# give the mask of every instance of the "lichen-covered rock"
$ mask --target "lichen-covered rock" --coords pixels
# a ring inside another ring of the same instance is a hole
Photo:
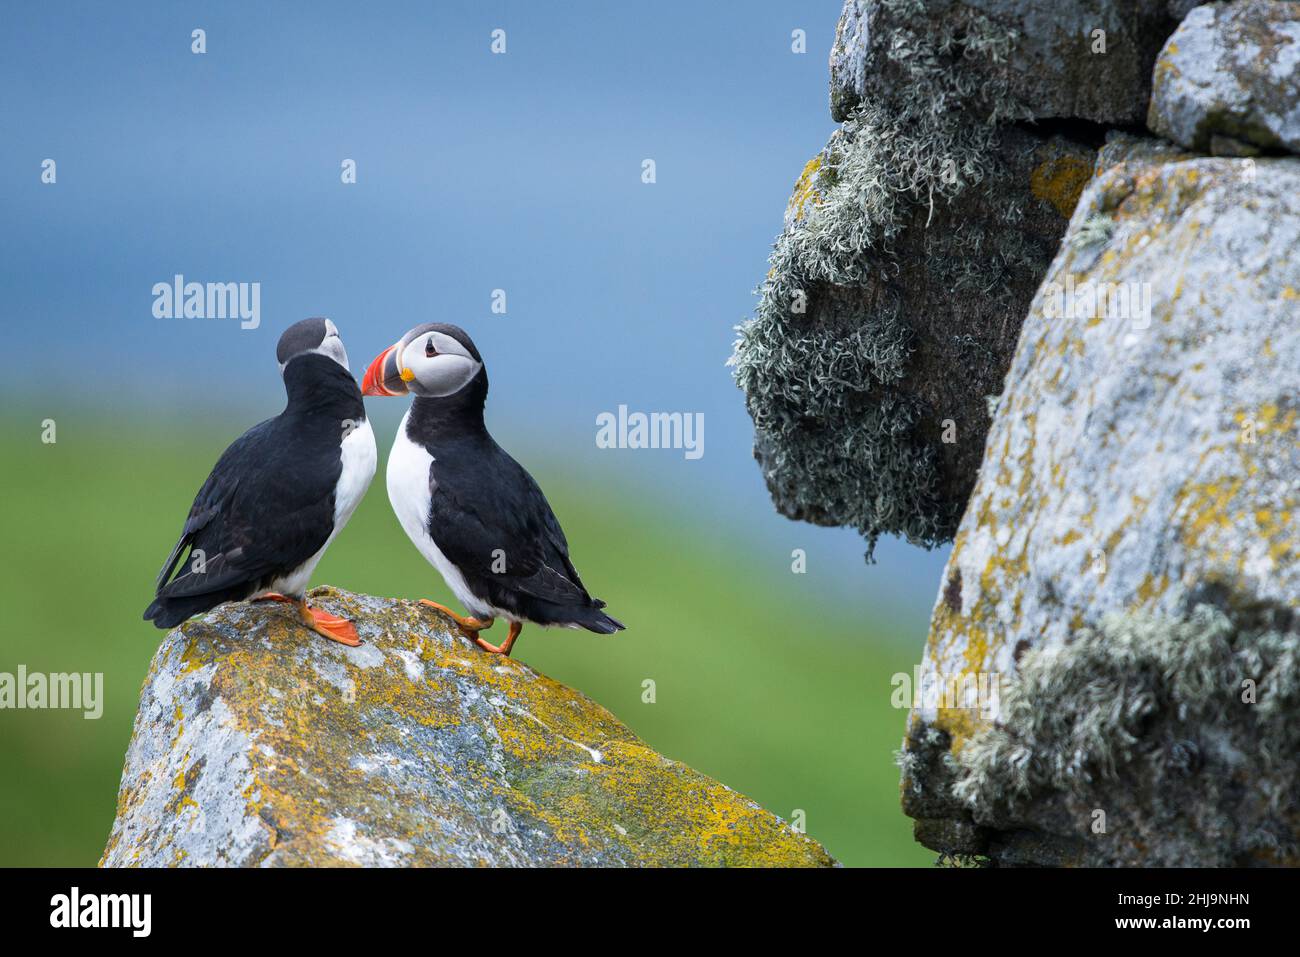
[[[174,629],[162,643],[149,670],[125,766],[115,822],[102,861],[103,866],[212,865],[252,866],[549,865],[833,865],[821,846],[727,787],[654,752],[602,707],[516,661],[485,654],[448,628],[446,619],[414,602],[367,597],[326,588],[314,591],[314,603],[355,620],[364,645],[350,649],[307,633],[283,605],[228,604]]]
[[[989,436],[979,479],[961,523],[936,604],[923,669],[935,683],[913,712],[904,751],[904,808],[918,820],[917,837],[943,851],[989,855],[1002,863],[1225,864],[1297,862],[1300,824],[1300,313],[1300,159],[1197,158],[1155,141],[1119,136],[1105,146],[1058,256],[1030,308]]]
[[[1250,156],[1266,151],[1300,152],[1300,3],[1287,0],[1242,0],[1226,4],[1209,4],[1193,9],[1166,43],[1156,63],[1152,96],[1147,123],[1151,130],[1190,149],[1219,155]]]
[[[1022,316],[1055,251],[1075,201],[1091,170],[1091,148],[1010,128],[988,144],[979,169],[980,185],[925,204],[900,198],[889,179],[897,139],[881,139],[878,125],[856,118],[837,131],[795,187],[754,319],[742,326],[732,362],[756,431],[755,453],[778,511],[792,519],[856,528],[873,547],[878,534],[895,533],[926,547],[951,538],[977,473],[989,421],[985,397],[999,392]]]
[[[862,102],[894,89],[907,96],[912,62],[931,44],[940,49],[967,48],[976,54],[953,60],[934,58],[933,65],[947,71],[987,109],[997,108],[1016,118],[1077,118],[1101,123],[1134,124],[1144,120],[1155,54],[1177,22],[1166,0],[846,0],[830,56],[832,117],[845,121]]]
[[[1093,162],[1093,146],[1042,130],[999,125],[1021,115],[1000,82],[971,83],[970,64],[1000,64],[1017,41],[1014,31],[973,15],[927,33],[926,23],[903,18],[862,21],[855,12],[884,18],[877,5],[848,6],[837,39],[832,69],[866,55],[863,44],[890,48],[890,82],[874,85],[796,183],[753,320],[742,325],[731,362],[756,429],[755,452],[778,511],[794,519],[856,528],[868,541],[868,556],[880,534],[898,534],[924,547],[950,540],[976,474],[988,422],[986,396],[999,390],[1027,304],[1052,257]]]
[[[835,122],[843,122],[850,116],[862,100],[866,85],[866,63],[869,51],[868,37],[863,34],[869,29],[868,20],[869,9],[873,6],[872,0],[846,0],[838,23],[829,59],[830,83],[830,113]]]

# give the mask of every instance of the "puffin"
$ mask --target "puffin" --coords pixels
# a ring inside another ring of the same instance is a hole
[[[155,598],[142,617],[164,630],[227,601],[272,600],[294,604],[303,624],[319,635],[352,647],[361,643],[353,623],[309,606],[304,598],[307,584],[327,548],[347,523],[373,479],[377,463],[376,442],[339,333],[332,320],[317,317],[297,322],[280,335],[276,354],[288,398],[283,412],[249,429],[225,450],[195,497],[180,536],[157,577]]]
[[[533,477],[492,438],[483,420],[489,381],[482,356],[466,331],[452,324],[432,323],[416,326],[372,361],[363,378],[362,393],[367,396],[414,396],[396,434],[386,469],[387,492],[396,518],[418,551],[432,564],[470,615],[464,616],[436,602],[421,598],[421,604],[449,616],[469,639],[488,653],[509,656],[525,622],[612,634],[625,626],[601,610],[606,603],[590,596],[570,558],[567,540],[553,511]],[[492,645],[479,634],[499,617],[509,622],[508,633],[500,645]]]

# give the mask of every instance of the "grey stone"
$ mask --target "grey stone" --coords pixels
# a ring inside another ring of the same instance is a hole
[[[1300,3],[1281,0],[1243,0],[1235,3],[1202,5],[1192,10],[1164,46],[1154,69],[1154,85],[1147,122],[1152,131],[1192,150],[1220,155],[1246,156],[1265,151],[1300,152]]]
[[[929,22],[908,17],[905,3],[846,5],[831,66],[837,77],[888,48],[887,80],[872,74],[871,96],[861,102],[797,181],[753,319],[742,326],[731,361],[755,426],[755,453],[778,511],[792,519],[856,528],[872,547],[880,534],[898,534],[924,547],[950,540],[978,467],[988,423],[988,396],[999,392],[1025,310],[1053,254],[1093,162],[1093,145],[1043,129],[999,124],[1020,114],[997,79],[977,83],[971,65],[1001,63],[1015,45],[1015,31],[967,12],[932,32]]]
[[[1164,0],[846,0],[830,57],[832,118],[843,122],[865,99],[910,95],[906,59],[913,53],[912,38],[927,37],[971,50],[971,55],[935,60],[934,67],[954,72],[974,95],[971,106],[985,116],[1015,118],[1074,118],[1109,124],[1141,124],[1151,85],[1151,66],[1163,42],[1177,22],[1177,6],[1169,7]]]
[[[732,362],[756,428],[755,454],[777,509],[791,519],[857,528],[872,546],[881,533],[901,534],[914,544],[933,545],[951,537],[978,470],[989,420],[985,397],[998,393],[1019,332],[1019,322],[1063,234],[1072,206],[1091,170],[1093,151],[1085,146],[1012,128],[1002,132],[982,149],[979,185],[930,202],[864,203],[863,182],[878,180],[895,157],[873,128],[853,120],[837,133],[797,185],[761,291],[756,318],[742,327]]]
[[[324,588],[313,591],[314,604],[353,619],[365,644],[350,649],[307,632],[284,606],[233,602],[187,622],[167,635],[150,666],[125,763],[116,816],[101,866],[612,866],[633,865],[822,866],[834,863],[821,846],[742,795],[652,750],[597,703],[514,660],[488,655],[448,628],[448,619],[414,602],[376,598]]]
[[[913,712],[903,755],[905,809],[941,836],[935,820],[949,819],[981,827],[987,854],[1002,863],[1220,865],[1300,862],[1300,667],[1300,258],[1300,158],[1236,159],[1195,157],[1158,141],[1116,135],[1103,151],[1045,281],[1031,304],[989,435],[983,465],[957,534],[933,616],[923,669],[960,694],[923,700]],[[1001,694],[979,696],[979,676]],[[1087,292],[1104,294],[1090,307]]]

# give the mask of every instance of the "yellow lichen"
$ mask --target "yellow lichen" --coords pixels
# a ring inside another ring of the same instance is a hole
[[[806,214],[806,208],[810,203],[817,206],[821,201],[821,196],[817,188],[817,178],[822,166],[822,158],[819,153],[807,163],[797,180],[787,206],[787,214],[794,219],[800,219]]]
[[[1084,188],[1092,174],[1091,164],[1078,157],[1067,155],[1048,160],[1039,164],[1031,173],[1030,184],[1031,191],[1035,198],[1048,202],[1067,220],[1071,217]]]
[[[833,863],[819,846],[732,790],[651,750],[600,705],[515,661],[485,655],[462,638],[448,638],[438,617],[399,601],[386,606],[375,654],[364,660],[325,644],[284,615],[259,614],[254,635],[236,635],[198,622],[182,626],[186,675],[203,668],[203,698],[223,703],[223,728],[250,741],[241,756],[249,762],[237,789],[246,819],[258,823],[263,855],[288,865],[335,865],[357,862],[341,852],[336,831],[340,819],[365,830],[367,848],[400,841],[403,864],[424,865],[470,862],[443,857],[444,833],[476,833],[497,812],[531,834],[544,834],[555,864],[626,860],[631,863],[767,866]],[[204,768],[186,757],[168,777],[174,797],[170,813],[198,806],[189,792]],[[459,797],[429,810],[439,787],[409,788],[384,762],[409,762]],[[358,617],[351,595],[331,591],[333,611]],[[158,822],[154,849],[166,848],[177,833],[171,823]],[[105,856],[127,853],[111,841]],[[180,724],[179,693],[170,715]]]

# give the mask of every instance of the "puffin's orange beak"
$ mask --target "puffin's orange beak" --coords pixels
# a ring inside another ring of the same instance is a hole
[[[363,377],[362,394],[368,396],[394,396],[408,393],[407,383],[397,365],[397,346],[393,345],[383,352],[372,361]]]

